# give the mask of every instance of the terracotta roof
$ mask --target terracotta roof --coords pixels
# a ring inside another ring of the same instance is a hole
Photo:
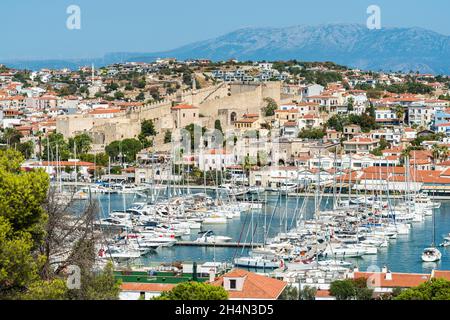
[[[364,272],[355,272],[354,277],[355,279],[362,278],[368,278],[372,276],[371,281],[372,285],[379,287],[389,288],[398,287],[404,288],[415,287],[429,280],[431,276],[427,274],[409,273],[391,273],[392,279],[390,280],[386,279],[386,273],[382,273],[380,272],[376,273]]]
[[[289,121],[285,122],[284,126],[287,127],[296,127],[297,125],[298,124],[294,121]]]
[[[170,108],[173,110],[188,109],[197,109],[197,108],[191,105],[183,104],[179,104],[181,105],[177,105]]]
[[[370,138],[360,137],[356,137],[348,141],[345,141],[344,144],[368,144],[375,143],[378,141]]]
[[[275,113],[298,113],[298,109],[296,108],[292,108],[290,109],[281,109],[275,110]]]
[[[175,287],[175,284],[171,284],[151,283],[122,283],[121,286],[121,290],[124,291],[129,291],[150,292],[159,292],[168,291]]]
[[[259,118],[259,114],[253,113],[247,113],[249,114],[245,114],[244,113],[243,118]]]
[[[315,296],[319,298],[325,298],[332,297],[329,290],[317,290]]]
[[[433,270],[432,274],[433,278],[437,278],[449,280],[450,282],[450,271],[438,270]]]
[[[54,161],[49,161],[51,162],[46,161],[42,161],[42,163],[38,162],[32,163],[31,166],[48,166],[46,165],[53,166],[76,166],[74,165],[81,166],[90,166],[94,165],[94,163],[81,161],[58,161],[60,162]]]
[[[235,123],[253,123],[257,121],[259,119],[255,118],[247,118],[243,119],[235,121]]]
[[[239,291],[232,290],[228,291],[230,299],[277,299],[287,285],[286,282],[240,269],[235,269],[223,275],[210,284],[217,286],[223,286],[224,277],[229,278],[244,278],[243,290]]]
[[[121,109],[106,109],[98,108],[100,109],[96,109],[89,112],[89,114],[105,114],[118,113],[122,111]]]
[[[228,154],[230,153],[223,149],[209,149],[211,150],[206,150],[205,153],[208,154],[213,155],[217,155],[221,154],[220,155]]]

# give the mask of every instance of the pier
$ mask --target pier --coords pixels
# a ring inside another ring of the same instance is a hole
[[[252,247],[256,247],[263,246],[263,243],[254,243],[234,242],[229,242],[211,243],[205,242],[185,241],[179,241],[175,243],[175,246],[192,246],[213,247],[233,247],[237,248]]]

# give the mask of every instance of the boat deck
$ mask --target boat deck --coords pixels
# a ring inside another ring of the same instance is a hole
[[[261,243],[254,243],[234,242],[230,242],[210,243],[203,242],[187,241],[177,241],[174,246],[191,246],[216,247],[253,247],[259,247],[264,245]]]

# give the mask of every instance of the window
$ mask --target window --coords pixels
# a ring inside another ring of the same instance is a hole
[[[234,279],[230,279],[230,289],[236,289],[236,280]]]

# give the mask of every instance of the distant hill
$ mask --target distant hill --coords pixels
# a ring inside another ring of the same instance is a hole
[[[174,57],[179,59],[204,58],[215,60],[226,60],[232,58],[240,60],[282,60],[295,59],[303,61],[330,61],[349,66],[369,70],[416,71],[439,74],[450,74],[450,37],[428,30],[420,28],[383,28],[379,30],[370,30],[363,25],[353,24],[328,24],[315,26],[297,26],[282,28],[246,28],[235,31],[216,38],[190,44],[170,51],[151,53],[110,53],[99,59],[86,60],[50,61],[18,61],[7,64],[12,66],[25,65],[36,67],[51,67],[65,65],[69,67],[92,63],[102,65],[125,61],[151,61],[158,57]]]

